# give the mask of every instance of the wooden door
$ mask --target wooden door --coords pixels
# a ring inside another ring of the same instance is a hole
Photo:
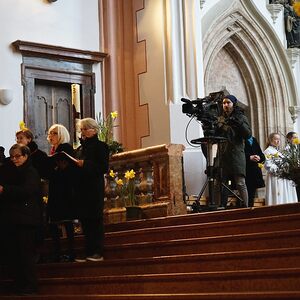
[[[72,139],[74,131],[74,123],[72,102],[71,93],[71,84],[44,80],[40,80],[36,79],[34,85],[34,96],[30,105],[31,113],[30,124],[27,125],[33,132],[35,136],[35,140],[41,150],[49,153],[50,146],[47,140],[47,133],[50,126],[56,123],[62,124],[69,130],[71,138]]]

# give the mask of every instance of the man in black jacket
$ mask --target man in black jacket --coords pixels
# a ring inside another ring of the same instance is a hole
[[[216,134],[225,138],[226,138],[226,142],[220,144],[219,151],[220,161],[220,165],[223,172],[223,181],[226,185],[229,179],[234,181],[236,187],[239,192],[239,195],[243,202],[242,206],[248,206],[248,194],[245,181],[246,173],[246,162],[244,148],[244,140],[251,136],[251,129],[248,120],[243,111],[237,104],[237,98],[231,94],[224,97],[222,104],[222,114],[218,118],[218,124]],[[222,196],[221,205],[226,207],[228,194],[227,189],[223,189]]]

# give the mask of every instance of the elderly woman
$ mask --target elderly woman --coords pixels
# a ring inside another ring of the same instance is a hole
[[[67,155],[63,155],[66,153],[72,156],[74,155],[74,151],[70,143],[70,136],[68,131],[62,124],[53,124],[48,131],[48,140],[52,147],[50,152],[53,162],[52,170],[49,176],[49,190],[47,210],[50,231],[54,244],[54,262],[73,262],[75,257],[74,248],[74,236],[73,221],[75,217],[74,200],[75,196],[73,177],[74,179],[77,166],[75,163],[71,162]],[[64,254],[61,253],[60,234],[59,225],[65,226],[68,244],[68,253]]]
[[[9,152],[11,161],[7,163],[0,168],[0,225],[3,229],[1,235],[2,240],[1,249],[5,248],[5,256],[11,269],[14,281],[14,290],[19,294],[33,294],[37,292],[37,278],[35,266],[35,245],[36,229],[40,221],[40,207],[39,203],[41,195],[40,186],[40,178],[35,168],[33,167],[29,158],[30,154],[30,150],[26,145],[16,144],[11,147]]]
[[[77,180],[78,196],[77,201],[78,205],[79,217],[85,237],[86,257],[75,260],[79,262],[87,260],[92,261],[99,261],[103,260],[104,229],[103,218],[104,194],[104,174],[108,171],[109,152],[107,144],[98,140],[99,127],[96,121],[91,118],[81,119],[79,124],[81,132],[81,145],[78,149],[76,155],[78,159],[77,165],[81,168]]]

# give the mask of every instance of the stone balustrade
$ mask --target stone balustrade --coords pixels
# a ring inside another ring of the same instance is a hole
[[[106,196],[105,203],[105,219],[106,223],[119,222],[125,221],[125,206],[128,206],[126,196],[121,194],[116,182],[116,178],[123,179],[126,171],[134,170],[135,174],[134,183],[136,204],[144,210],[144,217],[186,214],[186,206],[183,199],[183,166],[182,159],[184,146],[177,144],[165,144],[156,146],[130,151],[119,153],[112,156],[110,160],[110,168],[117,176],[113,178],[108,174],[106,177],[106,183],[105,192]]]

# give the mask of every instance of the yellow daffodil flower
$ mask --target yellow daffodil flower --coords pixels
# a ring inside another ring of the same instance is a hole
[[[272,155],[268,154],[264,156],[268,159],[271,159],[272,157]]]
[[[123,184],[124,184],[122,179],[118,179],[116,182],[117,185],[119,186],[123,186]]]
[[[130,171],[126,171],[125,175],[124,175],[127,180],[132,179],[135,177],[135,172],[132,168]]]
[[[258,166],[261,170],[264,166],[264,164],[260,163],[258,163]]]
[[[20,130],[26,130],[27,128],[24,121],[20,121],[22,122],[19,122],[19,126]]]
[[[113,170],[110,170],[109,175],[110,177],[114,178],[116,174],[115,174]]]
[[[294,11],[295,11],[298,16],[300,16],[300,2],[297,2],[293,4]]]
[[[113,111],[112,113],[111,111],[111,117],[112,119],[116,119],[118,115],[118,112],[117,111]]]
[[[299,138],[296,138],[292,140],[292,142],[295,146],[296,145],[300,144],[300,142]]]
[[[279,157],[279,153],[277,152],[274,154],[274,158],[278,158]]]
[[[46,204],[48,203],[48,196],[43,196],[43,203]]]

